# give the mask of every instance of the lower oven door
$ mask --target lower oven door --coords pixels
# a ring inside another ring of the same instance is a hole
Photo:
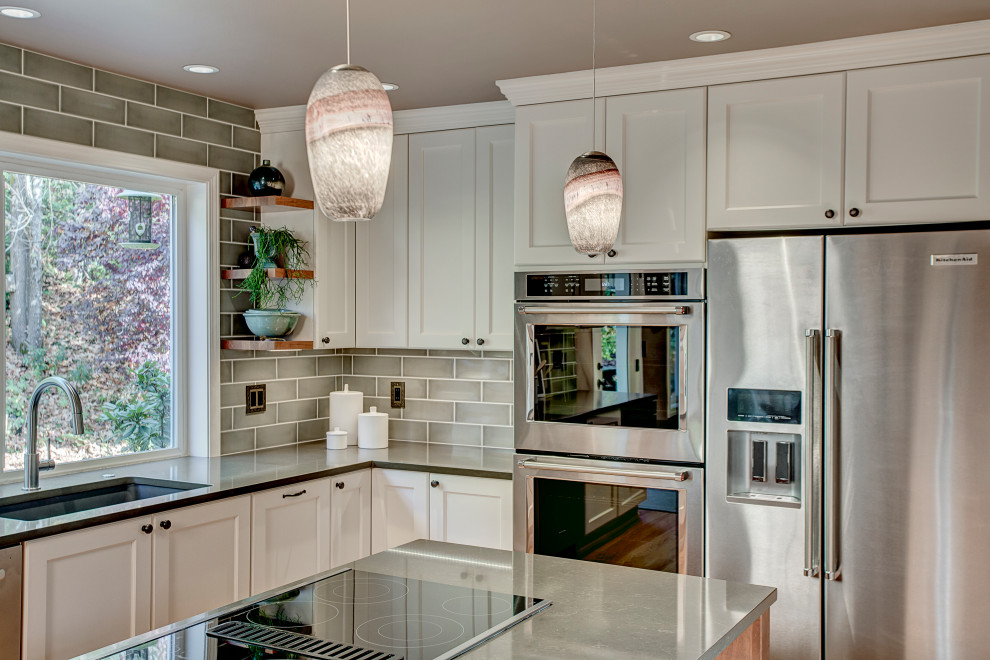
[[[700,468],[516,454],[514,474],[514,540],[516,550],[545,555],[702,576],[703,571],[703,550],[704,470]]]

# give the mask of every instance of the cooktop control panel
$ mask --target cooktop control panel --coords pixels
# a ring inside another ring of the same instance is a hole
[[[538,273],[525,275],[525,290],[522,298],[589,298],[612,297],[616,298],[685,296],[688,292],[688,271],[659,271],[655,272],[583,273]]]

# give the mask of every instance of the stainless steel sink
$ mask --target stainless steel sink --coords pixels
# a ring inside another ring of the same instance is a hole
[[[203,484],[145,478],[126,477],[37,492],[0,499],[0,518],[33,521],[171,494],[210,486]]]

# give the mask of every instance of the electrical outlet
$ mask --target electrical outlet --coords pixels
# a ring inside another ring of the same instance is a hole
[[[266,384],[260,384],[258,385],[249,385],[245,387],[246,405],[246,409],[245,414],[258,414],[266,412],[267,407]]]
[[[405,408],[405,385],[404,381],[392,381],[390,385],[390,390],[391,394],[390,398],[391,404],[391,408]]]

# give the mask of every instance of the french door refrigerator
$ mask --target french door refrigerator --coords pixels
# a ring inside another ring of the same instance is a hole
[[[966,659],[990,654],[990,230],[960,231],[722,239],[709,241],[709,320],[706,555],[707,576],[777,586],[779,598],[771,614],[771,657],[778,659]]]

